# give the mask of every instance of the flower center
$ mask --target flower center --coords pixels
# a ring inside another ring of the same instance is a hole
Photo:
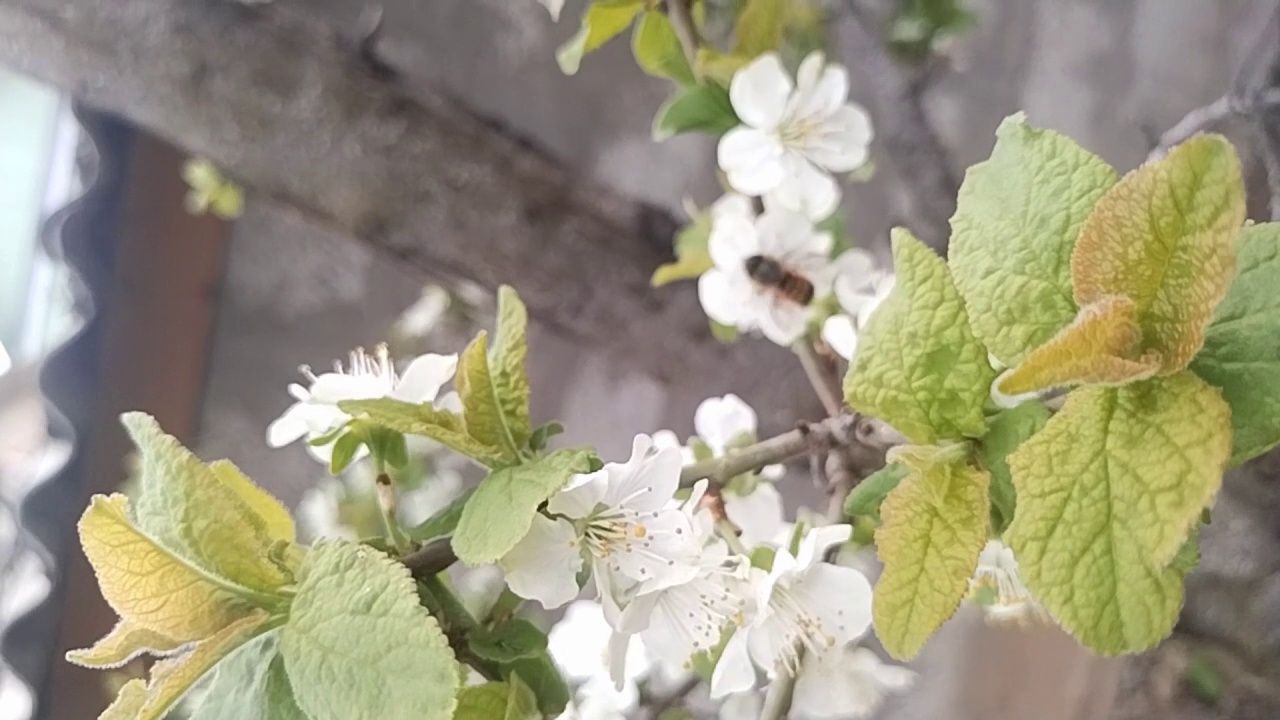
[[[769,601],[769,608],[781,626],[785,640],[780,654],[776,661],[776,665],[793,677],[798,673],[803,652],[818,653],[826,650],[835,645],[836,639],[825,630],[819,618],[808,610],[786,587],[780,585],[775,587]]]

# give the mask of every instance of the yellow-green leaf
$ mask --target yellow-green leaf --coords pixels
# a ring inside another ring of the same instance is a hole
[[[904,229],[896,229],[892,235],[897,280],[893,291],[872,317],[860,341],[859,350],[844,381],[845,400],[856,410],[883,419],[915,443],[927,444],[943,438],[980,437],[985,431],[983,409],[996,373],[989,364],[985,347],[973,336],[965,308],[944,261]]]
[[[117,668],[142,654],[150,654],[160,656],[169,654],[183,647],[187,643],[175,640],[161,633],[135,625],[122,619],[109,633],[88,649],[67,651],[66,658],[69,662],[88,668],[99,669]]]
[[[978,556],[987,540],[989,474],[964,462],[917,463],[883,502],[880,512],[882,523],[875,536],[878,553],[885,566],[873,594],[873,616],[877,635],[888,652],[896,658],[905,659],[915,656],[928,640],[957,610],[975,570]]]
[[[459,358],[455,385],[463,405],[463,419],[467,433],[479,443],[485,446],[500,448],[504,459],[509,462],[519,462],[521,447],[503,412],[502,406],[489,364],[487,349],[487,334],[482,330]]]
[[[786,18],[787,0],[748,0],[737,21],[735,28],[735,40],[733,54],[753,58],[766,52],[778,50],[781,45]]]
[[[517,446],[522,447],[527,445],[531,436],[530,405],[530,391],[526,365],[528,351],[527,331],[528,321],[526,308],[513,288],[503,285],[498,292],[497,336],[491,359],[493,385],[504,420]]]
[[[991,475],[990,493],[992,504],[992,529],[997,534],[1002,533],[1015,516],[1016,494],[1006,457],[1033,435],[1041,430],[1051,415],[1048,409],[1040,402],[1028,401],[994,415],[988,421],[988,433],[981,439],[977,449],[977,457],[983,466]]]
[[[679,40],[670,21],[664,13],[651,10],[646,12],[636,25],[633,36],[633,52],[641,69],[653,76],[669,79],[681,85],[691,85],[696,81]]]
[[[1155,353],[1136,358],[1141,342],[1141,331],[1137,323],[1136,306],[1131,298],[1120,296],[1107,296],[1081,309],[1077,319],[1029,355],[1024,361],[998,381],[996,389],[1007,395],[1019,395],[1049,388],[1081,384],[1119,385],[1150,377],[1160,368],[1160,357]]]
[[[153,418],[143,413],[126,413],[120,419],[138,449],[141,489],[135,503],[138,527],[168,549],[207,571],[249,588],[270,591],[283,585],[287,579],[279,567],[267,557],[275,540],[270,533],[267,520],[245,501],[243,485],[229,485],[221,478],[172,437],[164,433]]]
[[[538,711],[537,700],[532,691],[517,676],[513,676],[510,682],[492,682],[465,688],[459,694],[455,720],[533,720],[541,716]]]
[[[677,262],[664,264],[656,269],[651,279],[651,286],[659,287],[677,280],[697,278],[713,266],[708,247],[709,237],[711,229],[711,216],[709,212],[704,211],[697,214],[689,225],[685,226],[676,234],[674,248]]]
[[[338,404],[341,410],[379,426],[409,435],[418,435],[432,439],[486,466],[495,467],[506,463],[504,451],[500,448],[483,444],[467,433],[463,418],[455,413],[435,408],[430,402],[418,405],[388,398],[381,399],[344,401]]]
[[[158,720],[166,715],[188,690],[224,657],[259,633],[270,617],[265,611],[257,610],[251,614],[239,619],[200,642],[188,653],[159,661],[151,668],[151,676],[146,688],[146,700],[136,716],[136,720]]]
[[[970,314],[974,332],[1006,366],[1013,366],[1075,318],[1076,309],[1072,294],[1070,262],[1080,228],[1097,201],[1117,180],[1116,172],[1102,160],[1059,133],[1029,126],[1021,113],[1005,119],[996,131],[997,141],[989,159],[968,169],[958,196],[948,261]]]
[[[203,639],[249,613],[251,609],[237,598],[243,589],[194,565],[186,559],[171,552],[133,526],[128,515],[128,499],[116,493],[110,496],[94,495],[79,523],[79,534],[84,551],[96,574],[103,596],[124,622],[182,642]]]
[[[229,460],[218,460],[209,464],[209,468],[218,479],[235,493],[262,521],[268,536],[271,540],[292,542],[296,540],[296,531],[294,521],[288,511],[280,501],[257,485]]]
[[[1262,454],[1280,442],[1280,223],[1266,223],[1248,227],[1241,234],[1239,246],[1239,271],[1226,298],[1219,306],[1207,331],[1204,347],[1190,367],[1196,374],[1220,389],[1230,406],[1233,431],[1232,465],[1238,464]]]
[[[558,49],[556,55],[557,61],[562,71],[567,75],[576,74],[585,55],[597,49],[614,37],[630,27],[635,18],[644,8],[644,0],[595,0],[588,7],[583,16],[581,29],[576,35]]]
[[[139,678],[129,680],[123,685],[113,702],[99,715],[99,720],[137,720],[147,698],[145,681]]]
[[[1170,565],[1219,488],[1230,451],[1229,410],[1217,391],[1187,371],[1119,387],[1087,387],[1071,392],[1063,409],[1007,459],[1017,492],[1017,512],[1004,537],[1017,556],[1028,587],[1051,614],[1084,644],[1103,655],[1137,651],[1152,647],[1170,633],[1182,602],[1182,569]]]
[[[1082,308],[1107,296],[1122,295],[1134,299],[1143,336],[1141,350],[1159,352],[1163,374],[1184,369],[1203,345],[1205,330],[1214,310],[1227,291],[1235,270],[1235,243],[1245,216],[1244,192],[1239,161],[1231,145],[1219,135],[1201,135],[1173,149],[1164,159],[1146,164],[1125,176],[1100,199],[1082,228],[1071,265],[1075,300]]]

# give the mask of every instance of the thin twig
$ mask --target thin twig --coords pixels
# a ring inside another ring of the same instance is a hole
[[[1206,105],[1193,109],[1174,125],[1160,136],[1158,143],[1148,156],[1148,161],[1161,159],[1174,147],[1188,140],[1198,133],[1211,130],[1232,117],[1251,115],[1260,110],[1280,105],[1280,90],[1270,90],[1255,98],[1247,98],[1229,95],[1225,95]]]
[[[688,486],[701,479],[708,479],[718,482],[725,482],[741,474],[816,451],[826,451],[858,442],[858,418],[851,414],[843,414],[817,423],[808,423],[801,429],[793,430],[742,449],[729,451],[723,456],[701,461],[685,467],[681,474],[681,485]]]
[[[686,58],[691,68],[696,68],[698,51],[702,44],[696,25],[692,16],[690,0],[667,0],[667,14]]]
[[[841,414],[843,410],[842,391],[833,367],[818,356],[809,340],[800,340],[793,348],[799,359],[808,379],[829,417],[835,417]]]
[[[649,711],[648,717],[655,720],[661,717],[666,711],[683,703],[686,697],[702,683],[701,678],[695,674],[690,674],[679,686],[666,693],[648,698],[643,704]]]

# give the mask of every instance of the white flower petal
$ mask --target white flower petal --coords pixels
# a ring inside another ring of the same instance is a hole
[[[745,273],[737,273],[733,275],[717,269],[706,271],[699,279],[698,286],[699,301],[708,317],[712,320],[723,325],[740,327],[743,319],[743,302],[751,295],[750,283],[734,282],[734,278],[746,279]]]
[[[528,534],[499,561],[511,591],[522,597],[539,601],[547,609],[556,608],[572,600],[579,592],[576,577],[583,564],[579,548],[579,540],[571,523],[562,519],[550,519],[538,513],[534,518]]]
[[[798,68],[796,78],[796,86],[792,98],[806,96],[812,94],[821,77],[825,64],[825,54],[820,50],[816,50],[809,53],[803,60]]]
[[[822,245],[825,241],[819,237],[820,233],[815,232],[812,222],[799,212],[780,210],[767,211],[760,215],[756,222],[756,228],[761,253],[779,259],[788,259],[794,256],[811,254],[821,251]]]
[[[308,410],[306,404],[301,401],[292,405],[278,418],[268,426],[266,437],[267,443],[270,447],[277,448],[287,445],[303,437],[308,431],[308,424],[304,418]]]
[[[893,692],[900,692],[908,689],[913,686],[918,677],[916,672],[906,667],[883,662],[875,652],[865,647],[859,647],[850,652],[848,658],[848,664],[856,671],[873,679],[876,685],[885,690]]]
[[[726,174],[729,184],[736,190],[751,196],[761,195],[775,188],[784,181],[785,172],[783,161],[785,150],[777,138],[762,131],[743,127],[728,131],[717,144],[717,163]]]
[[[860,330],[866,327],[875,312],[888,297],[896,285],[896,276],[888,274],[876,281],[874,295],[855,312]]]
[[[809,615],[816,619],[825,634],[837,645],[843,645],[862,636],[870,628],[871,620],[872,587],[866,577],[856,569],[825,563],[820,563],[809,569],[801,581],[790,586],[790,592],[797,603],[803,606]]]
[[[738,117],[746,124],[752,127],[767,130],[775,128],[781,119],[793,88],[792,82],[777,53],[770,52],[762,55],[736,72],[730,82],[730,101]]]
[[[594,473],[573,475],[562,489],[548,500],[547,511],[552,514],[563,515],[577,520],[589,516],[604,499],[609,480],[609,474],[603,469]]]
[[[847,71],[841,66],[833,64],[822,68],[815,78],[807,83],[797,82],[797,91],[792,103],[789,119],[812,122],[825,120],[838,113],[845,104],[848,94],[849,81]],[[814,53],[804,62],[809,63],[818,53]]]
[[[733,215],[725,215],[713,222],[708,241],[708,250],[712,260],[716,267],[727,270],[736,270],[741,268],[746,259],[760,253],[760,245],[753,217]]]
[[[850,668],[845,647],[836,647],[824,652],[806,654],[802,660],[793,695],[792,714],[801,720],[834,720],[838,718],[865,718],[882,705],[883,697],[870,679]]]
[[[387,380],[379,376],[369,375],[351,375],[335,372],[320,374],[310,388],[312,402],[334,404],[346,400],[384,397],[390,389]]]
[[[610,630],[600,605],[587,599],[574,602],[567,607],[561,620],[554,625],[548,634],[548,650],[557,665],[570,680],[579,681],[606,674],[606,645]]]
[[[860,167],[866,162],[873,133],[870,118],[864,109],[857,105],[850,104],[839,107],[823,122],[819,130],[806,138],[802,150],[805,156],[818,165],[832,172],[841,173],[852,171]]]
[[[833,350],[846,360],[852,360],[857,348],[857,336],[852,317],[842,314],[838,314],[830,317],[824,322],[822,330],[822,338]]]
[[[414,359],[405,370],[390,397],[409,403],[421,404],[435,399],[439,391],[453,376],[456,370],[458,357],[456,354],[448,355],[424,354]]]
[[[683,464],[680,451],[671,448],[661,449],[654,448],[652,438],[643,434],[637,434],[633,440],[632,456],[627,463],[607,463],[604,468],[610,477],[602,501],[607,506],[616,508],[623,507],[637,511],[656,511],[666,506],[679,486],[679,477]]]
[[[643,584],[642,591],[649,592],[689,581],[696,575],[699,550],[694,527],[689,515],[677,509],[625,514],[625,524],[619,526],[619,531],[625,534],[625,539],[615,543],[608,557],[604,558],[612,572]]]
[[[701,402],[695,412],[694,421],[695,433],[717,454],[722,454],[732,440],[744,434],[752,437],[756,436],[758,419],[755,411],[737,395],[728,394],[724,396],[708,398]]]
[[[758,720],[763,708],[763,699],[760,693],[753,691],[745,691],[728,695],[722,702],[718,711],[717,720]]]
[[[709,210],[713,223],[723,218],[733,217],[744,218],[749,221],[754,220],[755,210],[752,199],[739,193],[730,192],[725,194],[711,205]]]
[[[436,399],[433,405],[438,410],[442,410],[458,414],[463,413],[463,405],[459,394],[454,391],[450,391]]]
[[[848,541],[852,534],[852,526],[845,524],[835,524],[815,527],[808,531],[802,539],[796,556],[797,566],[802,569],[810,567],[822,561],[823,556],[831,546]]]
[[[747,637],[749,633],[744,629],[739,629],[728,641],[713,671],[710,687],[710,695],[712,699],[719,699],[733,693],[749,690],[754,687],[756,679],[755,671],[749,654]]]
[[[728,519],[742,531],[741,540],[747,547],[753,547],[767,542],[777,535],[785,523],[781,495],[771,483],[761,481],[750,495],[743,496],[727,492],[723,494],[724,509]]]
[[[553,21],[558,21],[560,15],[564,4],[564,0],[538,0],[547,10]]]
[[[769,303],[767,311],[758,319],[758,325],[765,336],[774,343],[786,347],[796,342],[804,333],[807,326],[808,308],[778,297]]]
[[[774,186],[772,195],[778,205],[801,213],[814,222],[825,219],[834,213],[838,207],[841,196],[839,185],[829,174],[798,153],[789,152],[780,161],[782,172],[781,180]]]

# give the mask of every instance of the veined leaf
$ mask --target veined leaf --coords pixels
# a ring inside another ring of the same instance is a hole
[[[187,643],[175,640],[161,633],[132,624],[122,619],[108,634],[88,649],[70,651],[65,655],[68,661],[74,664],[93,669],[106,669],[119,667],[142,654],[161,656],[170,654],[184,647]]]
[[[1029,401],[997,414],[988,420],[988,431],[978,444],[978,459],[991,476],[990,494],[992,503],[992,527],[996,534],[1001,534],[1015,516],[1016,502],[1016,493],[1006,457],[1024,442],[1041,430],[1051,415],[1048,409],[1039,402]]]
[[[1142,352],[1153,351],[1162,357],[1162,373],[1174,373],[1186,367],[1204,343],[1205,330],[1213,312],[1228,290],[1235,268],[1235,243],[1245,216],[1244,192],[1239,161],[1231,145],[1219,135],[1200,135],[1173,149],[1164,159],[1146,164],[1125,176],[1102,197],[1083,226],[1071,264],[1075,299],[1081,308],[1109,296],[1122,295],[1134,299],[1143,336]]]
[[[93,496],[78,526],[83,549],[95,571],[103,597],[124,622],[180,642],[196,641],[207,637],[252,612],[243,599],[249,591],[194,565],[189,561],[171,552],[133,526],[128,515],[128,500],[124,495]]]
[[[845,507],[845,514],[850,517],[864,516],[879,519],[881,506],[884,500],[900,483],[908,473],[908,469],[900,464],[889,464],[859,482],[847,496]]]
[[[728,92],[722,86],[711,84],[707,85],[692,85],[679,90],[658,109],[653,126],[653,139],[659,142],[684,132],[703,131],[716,137],[741,124],[729,100]]]
[[[266,556],[274,541],[267,518],[245,501],[247,479],[228,485],[225,478],[232,473],[225,472],[220,476],[203,463],[171,436],[164,434],[154,419],[144,413],[126,413],[120,419],[138,449],[141,478],[135,513],[138,528],[174,553],[209,572],[243,586],[269,592],[283,585],[287,579],[281,569]],[[280,522],[277,517],[273,522],[278,530]]]
[[[278,633],[271,632],[243,645],[219,664],[202,702],[190,720],[310,720],[297,706],[281,657],[278,653]]]
[[[669,79],[680,85],[692,85],[695,81],[694,75],[678,38],[670,21],[664,13],[653,10],[644,13],[640,21],[636,24],[633,36],[633,53],[642,70],[653,76]]]
[[[1103,193],[1117,181],[1117,175],[1109,165],[1065,136],[1028,125],[1021,113],[1002,121],[990,159],[968,169],[959,193],[949,252],[949,264],[969,311],[975,335],[1007,366],[1017,366],[1030,351],[1044,343],[1076,317],[1076,307],[1072,293],[1070,262],[1080,228]]]
[[[525,464],[497,469],[482,481],[464,507],[452,539],[452,546],[461,561],[473,566],[495,562],[503,556],[527,534],[538,507],[562,487],[573,474],[589,472],[591,452],[582,448],[557,451]]]
[[[785,24],[787,4],[786,0],[747,0],[744,8],[738,18],[735,28],[735,40],[733,54],[753,58],[766,52],[778,50],[781,45]]]
[[[1080,384],[1118,385],[1143,379],[1155,374],[1160,366],[1160,356],[1154,352],[1137,358],[1141,341],[1141,330],[1137,324],[1136,307],[1132,299],[1120,296],[1108,296],[1082,309],[1075,321],[1030,354],[1023,362],[997,382],[997,389],[1007,395],[1016,396],[1049,388]]]
[[[528,434],[527,422],[523,442],[518,439],[516,430],[504,415],[501,399],[488,361],[487,344],[487,334],[482,330],[460,357],[455,384],[463,405],[463,417],[467,433],[479,443],[485,446],[500,448],[504,459],[508,462],[518,462],[520,458],[520,448],[527,444]]]
[[[988,538],[989,474],[964,462],[956,463],[939,462],[914,468],[886,498],[881,509],[882,524],[876,533],[876,544],[885,568],[876,586],[873,598],[873,614],[876,632],[889,654],[902,660],[916,655],[926,642],[957,610],[976,568],[978,557]]]
[[[1232,465],[1239,464],[1263,453],[1280,443],[1280,224],[1266,223],[1247,227],[1241,235],[1239,247],[1239,271],[1225,299],[1218,307],[1213,320],[1207,330],[1204,348],[1194,359],[1190,369],[1220,390],[1230,406],[1233,435]]]
[[[413,718],[423,720],[447,720],[452,717],[459,680],[454,656],[436,621],[418,601],[416,587],[407,568],[368,546],[330,542],[313,546],[306,558],[289,620],[280,633],[280,651],[297,704],[311,720],[349,720],[353,718]]]
[[[1187,371],[1116,388],[1088,387],[1071,392],[1063,409],[1007,459],[1017,491],[1017,512],[1004,537],[1019,559],[1024,580],[1044,607],[1085,645],[1102,654],[1136,652],[1153,646],[1170,633],[1182,602],[1182,571],[1169,566],[1219,488],[1230,451],[1229,409],[1217,391]]]
[[[468,434],[462,417],[449,411],[437,409],[430,402],[418,405],[388,398],[367,400],[350,400],[339,403],[339,408],[357,418],[364,417],[374,424],[406,434],[418,435],[432,439],[484,465],[491,467],[499,466],[507,462],[503,449],[485,444]]]
[[[528,353],[527,329],[528,325],[527,310],[514,289],[504,285],[498,290],[498,311],[496,344],[491,354],[492,378],[494,390],[505,422],[517,446],[522,447],[527,445],[531,435],[530,406],[530,391],[526,365]]]
[[[964,304],[951,279],[945,262],[902,228],[892,233],[897,282],[892,292],[870,320],[844,382],[845,399],[855,410],[883,419],[914,442],[925,444],[941,439],[981,436],[985,431],[983,411],[995,373],[988,362],[987,351],[972,333]]]
[[[229,460],[219,460],[209,464],[209,469],[222,483],[239,497],[263,523],[267,535],[270,540],[292,542],[296,541],[296,531],[293,519],[281,502],[254,483]]]
[[[659,287],[674,281],[697,278],[713,266],[708,247],[711,225],[711,216],[709,212],[703,211],[693,218],[692,222],[677,232],[674,246],[677,262],[664,264],[656,269],[651,279],[651,287]]]
[[[459,695],[455,720],[535,720],[541,716],[537,706],[537,699],[529,688],[517,676],[513,676],[511,682],[491,682],[476,686],[464,688]]]

